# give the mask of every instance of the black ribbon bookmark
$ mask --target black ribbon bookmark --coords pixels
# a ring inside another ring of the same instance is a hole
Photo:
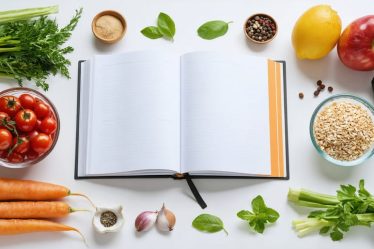
[[[187,172],[184,176],[190,188],[190,189],[196,200],[202,209],[204,209],[208,206],[207,205],[201,196],[199,192],[193,182],[189,174]]]
[[[201,196],[199,192],[193,182],[190,175],[187,173],[177,173],[172,177],[177,180],[186,179],[186,180],[191,191],[196,200],[202,209],[204,209],[208,206],[207,205]]]

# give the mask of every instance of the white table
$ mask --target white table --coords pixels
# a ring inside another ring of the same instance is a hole
[[[312,97],[316,80],[320,79],[335,88],[334,93],[351,92],[373,101],[373,94],[369,84],[374,72],[355,72],[344,67],[339,60],[335,49],[327,57],[318,61],[300,61],[295,58],[290,39],[293,25],[302,12],[313,5],[312,1],[292,0],[288,1],[270,0],[266,1],[222,0],[116,0],[97,1],[67,0],[62,1],[20,0],[2,2],[0,10],[60,4],[60,11],[56,18],[61,25],[66,24],[77,8],[84,6],[84,14],[69,42],[76,50],[69,56],[72,62],[70,70],[72,78],[66,79],[58,76],[50,78],[50,89],[47,94],[57,107],[61,118],[61,131],[58,143],[53,152],[42,162],[29,168],[20,170],[0,169],[0,176],[48,181],[68,186],[73,190],[86,193],[99,205],[123,204],[126,222],[122,230],[117,234],[97,235],[91,226],[91,213],[75,213],[60,222],[79,228],[86,237],[90,248],[256,248],[317,248],[373,248],[373,231],[365,228],[354,228],[342,242],[332,242],[329,238],[314,235],[299,239],[291,227],[291,220],[307,213],[307,209],[293,207],[287,201],[288,187],[303,187],[333,194],[340,182],[356,184],[360,178],[366,178],[368,189],[374,191],[374,176],[373,159],[362,166],[351,168],[341,168],[331,165],[320,158],[312,146],[308,133],[309,118],[316,105],[329,95],[326,91],[317,98]],[[109,53],[158,48],[167,48],[181,53],[196,50],[230,50],[248,54],[287,60],[290,162],[291,179],[287,181],[275,180],[215,180],[199,179],[194,182],[209,206],[204,212],[194,200],[185,181],[176,181],[169,179],[74,180],[73,175],[74,166],[77,82],[77,61],[98,53]],[[0,248],[10,249],[15,248],[86,248],[78,236],[70,233],[47,233],[17,236],[0,237]],[[91,32],[91,20],[95,14],[106,9],[114,9],[124,14],[128,23],[128,30],[123,40],[117,44],[109,46],[96,41]],[[277,223],[266,230],[263,236],[248,231],[246,223],[236,217],[236,211],[249,208],[250,200],[258,194],[262,194],[268,204],[280,212],[281,216]],[[246,43],[242,28],[243,23],[247,17],[256,12],[263,12],[272,15],[278,22],[279,34],[267,47]],[[145,210],[156,210],[164,203],[177,214],[176,230],[167,235],[161,234],[155,229],[141,235],[135,234],[134,223],[137,214]],[[138,32],[145,26],[154,24],[160,10],[170,14],[176,22],[177,32],[174,44],[164,40],[148,40]],[[344,27],[354,19],[374,12],[373,0],[340,1],[326,0],[341,16]],[[229,233],[205,234],[198,232],[191,227],[192,219],[202,212],[216,214],[222,218]],[[201,40],[196,34],[196,29],[201,23],[213,19],[233,21],[226,36],[212,41]],[[66,199],[73,207],[89,207],[87,201],[72,197]],[[305,96],[303,100],[298,99],[298,92],[304,92]],[[0,84],[1,89],[8,88],[8,84]]]

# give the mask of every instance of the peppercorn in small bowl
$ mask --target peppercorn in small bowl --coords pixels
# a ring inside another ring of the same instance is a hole
[[[374,107],[367,101],[359,97],[347,94],[339,94],[328,98],[318,105],[312,116],[310,123],[310,136],[313,144],[320,156],[332,163],[339,166],[353,166],[366,162],[374,153]]]
[[[248,17],[244,24],[244,32],[247,39],[252,42],[260,44],[264,44],[268,43],[274,39],[277,34],[278,28],[276,21],[270,16],[266,14],[261,13],[257,13]]]

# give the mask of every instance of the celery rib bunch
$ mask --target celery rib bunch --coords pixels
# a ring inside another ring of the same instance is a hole
[[[347,233],[352,226],[365,226],[370,227],[374,220],[374,196],[365,189],[364,184],[364,180],[360,180],[358,189],[351,185],[341,185],[339,190],[337,190],[336,196],[317,193],[303,189],[290,189],[288,195],[288,200],[300,206],[315,208],[319,208],[319,210],[312,211],[305,220],[293,220],[293,225],[299,236],[303,236],[313,232],[318,231],[322,234],[329,234],[331,239],[334,241],[342,240],[346,231]]]
[[[80,18],[82,13],[82,9],[78,10],[70,21],[68,25],[60,29],[57,24],[56,20],[48,19],[47,15],[58,12],[58,6],[53,6],[49,7],[16,10],[0,12],[0,77],[16,79],[21,87],[24,80],[33,80],[37,86],[46,91],[49,87],[46,81],[50,74],[55,75],[58,73],[70,79],[68,68],[70,61],[64,56],[74,50],[71,46],[61,47],[70,37]]]

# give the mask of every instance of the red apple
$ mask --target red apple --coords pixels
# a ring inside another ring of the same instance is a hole
[[[349,25],[345,29],[342,34],[338,42],[337,50],[340,60],[348,67],[355,70],[366,71],[374,70],[374,15],[369,15],[360,18],[354,21]]]

